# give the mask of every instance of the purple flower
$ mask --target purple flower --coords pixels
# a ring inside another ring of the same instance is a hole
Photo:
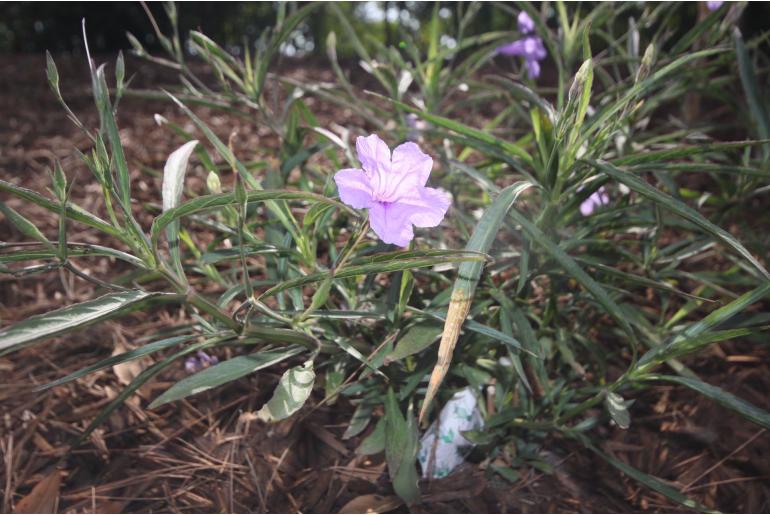
[[[406,115],[405,119],[407,127],[408,127],[407,140],[417,142],[420,138],[421,133],[428,128],[428,123],[420,119],[415,113],[410,113]]]
[[[527,12],[521,11],[519,14],[517,19],[519,31],[523,34],[528,34],[534,31],[535,26],[534,22]]]
[[[602,186],[581,203],[580,207],[580,211],[583,216],[589,216],[598,208],[609,203],[609,197],[604,186]]]
[[[211,356],[201,350],[196,353],[197,357],[190,357],[185,360],[185,370],[189,373],[195,373],[209,366],[217,365],[219,359],[215,356]]]
[[[527,36],[524,38],[505,45],[501,46],[496,49],[497,53],[508,56],[523,56],[527,67],[529,77],[533,79],[540,75],[540,65],[539,61],[543,60],[547,55],[542,39],[537,36]]]
[[[201,363],[206,366],[210,366],[214,365],[218,363],[218,359],[216,356],[212,356],[201,350],[197,351],[197,355]]]
[[[724,2],[723,1],[715,0],[710,0],[705,3],[707,7],[710,11],[714,11],[718,9],[722,6]]]
[[[432,158],[421,151],[418,145],[412,142],[403,143],[394,149],[392,155],[386,143],[374,134],[367,137],[357,137],[356,148],[363,169],[344,169],[337,172],[334,177],[342,201],[355,209],[369,209],[370,226],[382,241],[405,247],[414,238],[413,227],[435,227],[442,221],[451,202],[449,195],[443,191],[425,186],[431,172],[433,163]]]
[[[189,373],[193,373],[203,368],[201,364],[196,357],[190,357],[185,360],[185,370]]]

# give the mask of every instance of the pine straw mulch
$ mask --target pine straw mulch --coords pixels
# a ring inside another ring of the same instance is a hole
[[[3,459],[0,475],[3,511],[114,512],[352,512],[370,509],[407,511],[390,492],[383,456],[359,457],[353,452],[363,437],[341,440],[353,408],[343,399],[316,409],[322,395],[314,395],[305,410],[285,421],[270,427],[255,419],[255,413],[270,394],[282,370],[271,370],[151,411],[144,408],[159,393],[186,374],[182,366],[165,371],[143,387],[83,445],[67,455],[68,444],[139,370],[134,364],[107,369],[45,392],[32,389],[136,343],[143,335],[187,321],[187,314],[176,307],[145,314],[136,314],[0,358],[0,449]],[[662,479],[709,506],[728,512],[765,512],[770,510],[770,435],[759,427],[680,387],[657,386],[634,397],[632,428],[624,431],[608,426],[599,429],[607,453]],[[688,512],[629,479],[589,451],[553,436],[547,443],[544,459],[554,466],[553,474],[523,469],[520,480],[511,484],[496,476],[488,477],[477,464],[468,464],[447,479],[422,484],[423,503],[410,508],[415,512]],[[43,56],[0,57],[0,177],[40,191],[49,183],[46,171],[55,156],[83,187],[74,189],[74,200],[87,208],[99,211],[99,191],[91,188],[88,173],[73,156],[73,148],[86,149],[87,141],[68,121],[46,86]],[[134,171],[135,197],[149,204],[158,204],[159,179],[141,171],[143,166],[159,169],[178,142],[152,120],[154,112],[185,125],[184,117],[168,104],[123,99],[119,123]],[[738,343],[718,345],[687,363],[706,380],[768,409],[770,349]],[[0,316],[3,325],[94,296],[92,284],[56,272],[21,278],[0,277]],[[88,124],[97,122],[90,103],[84,59],[58,60],[65,97]],[[239,135],[237,151],[247,160],[255,139],[269,137],[251,125],[202,109],[203,118],[225,137],[235,124]],[[148,87],[174,82],[153,68],[129,59],[128,69],[138,72],[135,84]],[[32,206],[7,198],[2,199],[40,224],[46,234],[55,235],[56,220]],[[122,271],[106,258],[79,261],[87,273],[106,278]],[[94,232],[73,226],[70,239],[103,244]],[[23,238],[1,220],[1,241],[19,241]],[[295,73],[329,74],[322,66],[296,66]],[[202,190],[203,172],[191,173],[192,187]],[[340,123],[339,113],[327,110],[320,117]],[[146,227],[153,213],[138,209]]]

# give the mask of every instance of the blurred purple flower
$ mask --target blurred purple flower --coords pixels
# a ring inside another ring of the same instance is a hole
[[[407,127],[408,127],[407,140],[417,142],[420,138],[421,133],[429,127],[428,123],[420,119],[417,114],[413,113],[408,113],[405,118]]]
[[[425,186],[433,166],[432,158],[421,151],[418,145],[412,142],[403,143],[393,150],[392,155],[386,143],[374,134],[367,137],[357,137],[356,148],[363,169],[344,169],[337,172],[334,178],[343,202],[357,209],[369,209],[370,226],[382,241],[404,247],[414,238],[413,227],[435,227],[442,221],[451,202],[450,196],[441,190]]]
[[[189,373],[195,373],[207,367],[215,365],[219,362],[217,356],[211,356],[201,350],[196,353],[197,357],[191,357],[185,360],[185,370]]]
[[[201,363],[207,366],[217,365],[219,359],[215,356],[210,356],[205,352],[200,350],[196,352]]]
[[[609,197],[603,185],[580,204],[580,211],[583,216],[589,216],[598,208],[609,203]]]
[[[714,11],[718,9],[723,5],[724,1],[714,0],[710,0],[705,3],[707,7],[710,11]]]
[[[533,79],[540,75],[540,65],[539,61],[543,60],[547,55],[542,39],[537,36],[527,36],[524,38],[496,48],[496,53],[508,56],[523,56],[528,70],[529,77]]]
[[[518,28],[521,33],[526,35],[534,31],[535,25],[533,20],[526,11],[521,11],[518,16],[517,20],[518,24]]]
[[[189,374],[196,372],[202,368],[203,368],[197,358],[191,357],[185,360],[185,369]]]

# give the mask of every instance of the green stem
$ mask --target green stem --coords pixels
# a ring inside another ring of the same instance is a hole
[[[162,265],[156,270],[181,293],[185,294],[187,303],[208,314],[235,332],[240,333],[244,327],[231,317],[218,306],[207,299],[194,290],[191,286],[183,284],[173,273]]]

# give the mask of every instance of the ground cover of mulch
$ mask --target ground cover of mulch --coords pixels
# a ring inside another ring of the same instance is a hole
[[[313,410],[323,395],[314,395],[304,410],[284,422],[267,426],[254,415],[273,390],[282,370],[267,371],[151,411],[145,406],[169,385],[187,375],[181,363],[148,382],[83,445],[65,456],[69,443],[145,364],[114,367],[47,391],[36,392],[32,389],[120,350],[134,347],[142,336],[189,320],[179,307],[144,313],[134,314],[0,358],[0,490],[3,511],[118,512],[353,512],[371,509],[406,511],[389,489],[383,456],[359,457],[353,452],[362,438],[341,439],[353,409],[344,399]],[[634,396],[631,428],[624,431],[607,425],[599,429],[606,451],[716,509],[732,512],[766,512],[770,510],[770,436],[762,429],[681,387],[659,386]],[[485,473],[478,464],[468,464],[447,479],[422,484],[423,502],[410,510],[417,512],[688,512],[625,476],[586,449],[555,435],[547,441],[545,460],[553,466],[553,474],[525,468],[515,484]],[[72,150],[88,148],[87,139],[70,123],[46,85],[44,56],[0,56],[0,178],[44,192],[52,159],[60,159],[70,178],[77,181],[72,200],[95,212],[102,210],[100,193]],[[166,158],[181,142],[153,121],[156,112],[185,126],[184,115],[167,103],[125,98],[119,108],[119,123],[132,171],[140,223],[148,227],[159,200],[159,178],[146,170],[160,170]],[[734,343],[717,345],[686,362],[703,378],[763,408],[768,408],[770,347]],[[0,320],[3,326],[39,313],[94,297],[93,285],[67,274],[54,272],[26,277],[0,277]],[[91,127],[98,122],[92,106],[85,60],[57,58],[64,94],[74,111]],[[265,156],[253,156],[256,140],[264,148],[269,135],[245,121],[201,108],[195,110],[223,137],[237,127],[236,152],[244,161]],[[152,66],[129,59],[128,71],[137,74],[133,85],[147,88],[174,84],[174,78]],[[39,224],[43,231],[55,239],[57,221],[46,212],[10,197],[1,199]],[[107,279],[122,271],[120,265],[105,259],[78,260],[78,265],[89,274]],[[324,64],[295,63],[292,74],[333,80]],[[69,236],[72,241],[110,244],[92,231],[73,225]],[[24,240],[5,220],[0,220],[0,241],[13,242]],[[319,119],[343,123],[348,113],[320,108]],[[204,174],[201,169],[190,174],[191,188],[203,191]]]

